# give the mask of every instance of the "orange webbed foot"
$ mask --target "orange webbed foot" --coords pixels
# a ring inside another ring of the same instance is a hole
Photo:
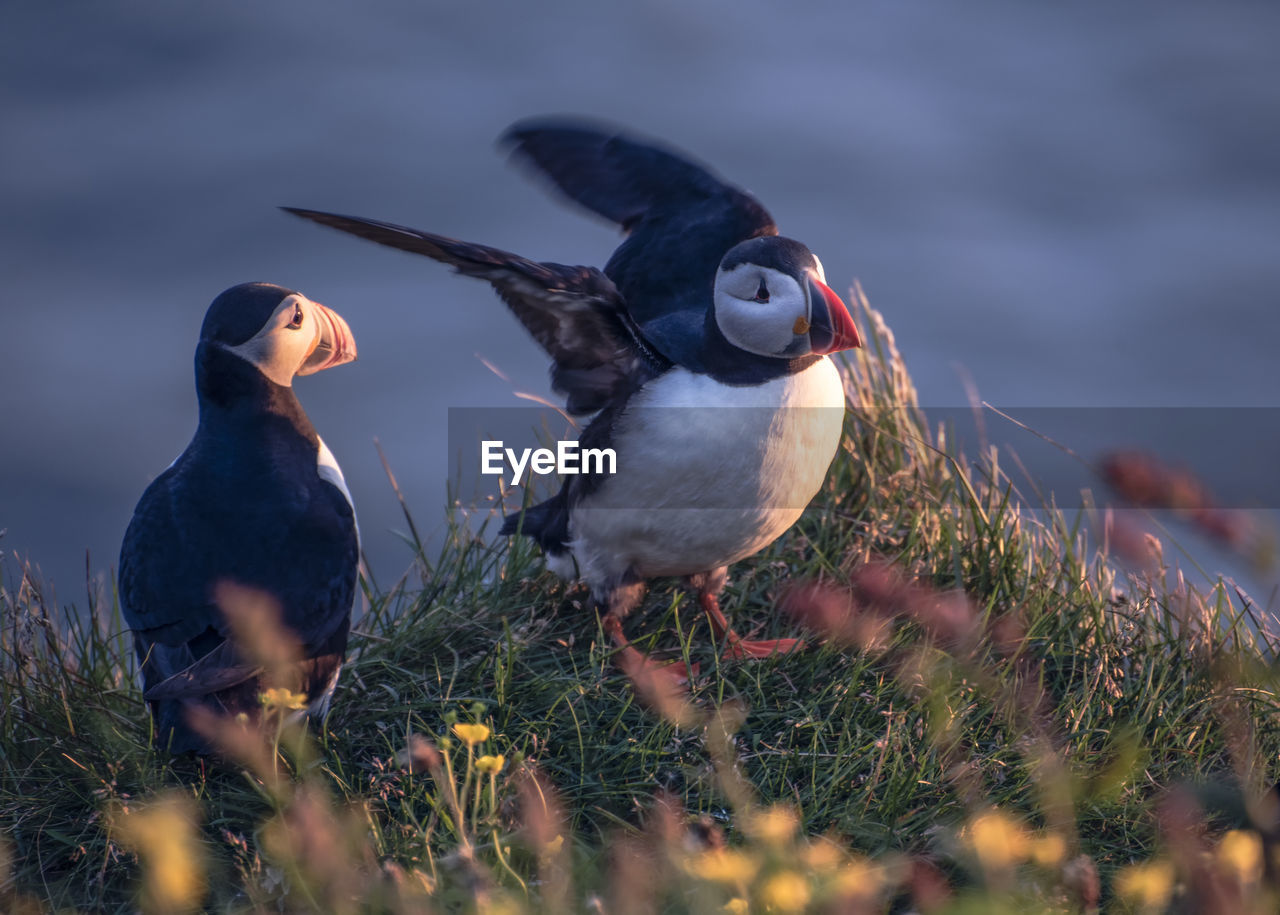
[[[730,629],[727,633],[727,644],[721,656],[724,660],[737,660],[762,659],[778,655],[785,655],[799,651],[807,646],[803,639],[789,638],[756,641],[743,639]]]

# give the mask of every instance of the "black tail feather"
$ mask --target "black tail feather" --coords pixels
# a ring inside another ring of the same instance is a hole
[[[504,516],[503,524],[500,530],[500,535],[509,536],[519,533],[532,538],[546,550],[558,553],[566,549],[569,538],[568,529],[569,514],[563,489],[558,494],[543,502],[516,513]]]

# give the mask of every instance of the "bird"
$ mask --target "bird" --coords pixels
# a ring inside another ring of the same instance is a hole
[[[184,451],[145,489],[124,535],[118,569],[120,608],[133,637],[157,744],[174,754],[218,752],[190,722],[194,707],[222,716],[259,715],[261,693],[280,686],[302,695],[309,714],[326,713],[345,655],[358,574],[359,536],[354,505],[340,468],[293,392],[293,379],[355,360],[356,346],[349,325],[336,312],[298,292],[269,283],[245,283],[226,289],[213,300],[204,316],[194,360],[199,417],[194,437]],[[272,607],[278,614],[279,631],[296,642],[296,653],[283,670],[267,670],[260,655],[282,647],[245,645],[228,601]]]
[[[486,280],[551,358],[551,387],[565,398],[568,412],[591,417],[578,439],[580,448],[614,448],[617,472],[571,475],[553,498],[505,517],[502,534],[531,536],[542,548],[549,568],[564,578],[585,580],[624,669],[658,668],[627,640],[621,622],[642,600],[647,579],[663,576],[687,577],[729,658],[759,658],[800,648],[800,639],[750,641],[734,632],[718,605],[728,566],[764,549],[794,523],[820,487],[841,440],[845,402],[842,378],[829,354],[862,345],[846,304],[826,284],[822,263],[803,243],[781,236],[763,204],[682,152],[613,125],[568,116],[518,121],[499,139],[513,160],[569,201],[618,225],[626,235],[603,269],[534,261],[512,253],[376,220],[290,206],[285,211],[359,237],[444,262],[460,274]]]

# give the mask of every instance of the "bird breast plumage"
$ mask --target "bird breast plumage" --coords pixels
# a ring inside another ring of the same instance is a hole
[[[643,577],[692,574],[730,564],[764,548],[795,522],[822,484],[841,437],[845,402],[841,375],[831,360],[824,358],[800,372],[753,386],[731,386],[677,367],[646,385],[615,424],[611,444],[617,455],[617,471],[574,508],[570,520],[570,543],[584,580],[602,584],[629,570]]]

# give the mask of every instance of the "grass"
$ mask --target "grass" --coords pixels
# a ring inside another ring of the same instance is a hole
[[[112,599],[63,615],[19,569],[1,593],[0,911],[431,911],[1086,911],[1270,911],[1277,898],[1272,846],[1280,831],[1273,786],[1280,750],[1273,640],[1249,601],[1224,581],[1193,588],[1146,540],[1140,566],[1126,566],[1096,540],[1108,513],[1029,509],[991,451],[972,461],[947,449],[945,430],[930,429],[888,328],[861,302],[871,345],[850,362],[848,433],[824,489],[800,523],[764,553],[734,566],[722,606],[740,631],[785,637],[805,623],[826,640],[799,654],[755,663],[723,663],[692,598],[674,583],[657,582],[627,626],[640,645],[702,664],[687,697],[621,675],[584,591],[553,579],[528,543],[495,538],[492,525],[454,516],[439,555],[421,555],[402,583],[384,590],[365,584],[368,602],[329,719],[308,733],[277,714],[260,733],[222,735],[233,763],[170,760],[152,749],[129,643]]]

